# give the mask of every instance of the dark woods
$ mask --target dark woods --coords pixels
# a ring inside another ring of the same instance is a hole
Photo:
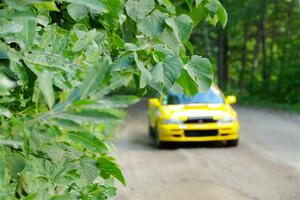
[[[254,97],[278,103],[287,103],[292,104],[300,102],[300,8],[298,0],[243,0],[239,1],[233,0],[222,0],[229,14],[228,26],[223,30],[220,26],[218,30],[206,26],[196,29],[191,40],[196,49],[196,53],[208,56],[217,67],[216,72],[217,77],[220,87],[228,91],[233,91],[244,97]]]

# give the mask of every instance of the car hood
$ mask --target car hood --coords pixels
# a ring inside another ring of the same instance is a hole
[[[219,119],[225,116],[232,115],[230,116],[235,115],[235,113],[231,107],[231,106],[224,104],[190,104],[186,105],[169,105],[163,106],[164,115],[168,118],[177,118],[184,119],[188,118],[207,117],[212,117],[215,119]]]

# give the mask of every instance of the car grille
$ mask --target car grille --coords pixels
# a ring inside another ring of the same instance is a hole
[[[218,121],[213,119],[214,118],[189,118],[185,121],[184,122],[184,123],[189,124],[195,124],[210,123],[215,123]]]
[[[185,130],[184,133],[186,137],[198,137],[213,136],[217,136],[218,134],[218,130]]]

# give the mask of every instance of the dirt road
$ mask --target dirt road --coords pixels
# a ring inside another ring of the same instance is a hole
[[[241,107],[236,108],[238,112],[241,125],[240,129],[241,139],[238,148],[229,148],[212,145],[201,145],[190,147],[184,147],[168,150],[158,150],[151,145],[151,141],[147,134],[146,106],[141,103],[129,109],[128,119],[123,128],[123,132],[118,136],[117,149],[115,153],[122,168],[127,181],[127,187],[119,186],[117,200],[203,200],[244,200],[252,199],[271,200],[300,200],[300,115],[291,114],[282,112]]]

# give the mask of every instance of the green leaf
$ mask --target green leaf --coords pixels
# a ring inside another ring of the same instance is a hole
[[[196,7],[200,5],[201,3],[205,1],[206,0],[195,0],[196,6]]]
[[[178,56],[169,56],[171,57],[167,57],[163,62],[164,77],[165,77],[164,81],[164,85],[168,88],[171,88],[172,86],[175,82],[177,78],[180,74],[180,71],[182,67],[182,62]]]
[[[141,74],[140,77],[140,81],[139,86],[140,88],[144,88],[147,84],[148,83],[151,81],[151,73],[145,68],[144,63],[141,62],[138,58],[138,56],[136,52],[134,52],[134,57],[137,67],[139,70]]]
[[[96,11],[98,13],[104,13],[108,11],[105,5],[102,0],[61,0],[63,1],[71,3],[79,4],[80,5],[85,6],[90,9]]]
[[[210,12],[215,13],[217,17],[216,21],[219,20],[223,28],[226,26],[227,22],[228,15],[225,9],[221,3],[220,4],[219,0],[209,0],[207,4],[204,6],[207,7]]]
[[[106,145],[104,143],[91,133],[89,132],[70,132],[68,135],[71,140],[79,144],[81,144],[86,148],[93,152],[98,153],[104,153],[108,151],[108,149]]]
[[[212,67],[208,59],[198,56],[195,55],[194,57],[193,55],[190,61],[187,65],[187,71],[191,78],[196,82],[198,86],[201,91],[205,91],[209,89],[212,83],[213,78],[213,74]]]
[[[184,44],[187,49],[187,51],[188,49],[190,53],[193,54],[194,54],[194,48],[192,44],[187,40]]]
[[[192,96],[196,95],[198,91],[198,87],[197,83],[193,80],[185,69],[182,69],[181,75],[180,76],[177,80],[177,82],[183,89],[185,94]]]
[[[86,77],[82,83],[79,87],[79,94],[80,99],[82,99],[88,96],[89,94],[97,89],[97,85],[98,87],[102,82],[106,76],[109,70],[109,66],[108,61],[103,59],[103,60],[98,61],[89,71]]]
[[[6,168],[4,164],[4,162],[0,162],[0,186],[3,185],[5,185],[3,184],[7,181],[5,181],[6,177],[5,178],[6,174],[5,176]],[[2,158],[2,154],[1,157],[0,158]]]
[[[5,156],[5,161],[6,167],[10,170],[10,174],[15,178],[17,177],[17,174],[21,172],[25,167],[25,161],[23,156],[22,156],[18,153],[7,152],[7,154]]]
[[[4,0],[4,1],[8,6],[17,10],[19,10],[23,11],[27,9],[28,9],[28,8],[25,2],[23,1],[25,0]]]
[[[62,148],[55,144],[47,144],[44,146],[42,146],[40,150],[48,155],[48,156],[53,162],[57,164],[62,161],[63,157],[65,153],[65,152]]]
[[[23,41],[26,46],[25,49],[27,50],[31,49],[31,46],[33,42],[35,35],[36,19],[34,18],[28,18],[30,17],[23,19],[23,22],[19,22],[23,24],[23,29],[19,34],[18,32],[18,37],[21,37]]]
[[[88,47],[89,44],[95,39],[96,35],[96,31],[97,30],[93,29],[87,33],[85,33],[79,38],[78,39],[73,45],[72,47],[72,51],[77,52],[78,52]]]
[[[71,196],[73,195],[69,194],[63,194],[61,195],[55,195],[50,198],[50,200],[74,200],[75,198]]]
[[[119,24],[122,24],[122,20],[120,19],[124,18],[123,12],[124,8],[124,4],[123,0],[103,0],[104,3],[108,11],[108,12],[103,14],[103,18],[102,21],[108,29],[115,30],[119,27]]]
[[[46,46],[50,45],[48,44],[52,44],[52,42],[56,40],[56,35],[55,33],[50,31],[47,31],[43,33],[41,40],[39,44],[40,48],[46,48]]]
[[[137,103],[140,99],[138,97],[131,95],[117,95],[107,98],[104,99],[107,100],[114,104],[114,105],[125,106]]]
[[[69,14],[74,20],[78,20],[82,19],[88,15],[88,11],[87,7],[83,6],[79,4],[72,3],[67,6],[67,10]]]
[[[123,55],[116,59],[115,61],[111,66],[112,70],[118,71],[120,70],[124,70],[128,69],[133,65],[134,61],[134,57],[131,53],[127,53]]]
[[[193,21],[193,27],[195,28],[199,23],[207,18],[208,13],[208,9],[206,8],[201,4],[200,5],[196,5],[198,6],[192,8],[189,14],[190,18],[191,17]]]
[[[43,74],[39,74],[38,79],[38,81],[39,87],[44,96],[46,101],[49,108],[50,109],[52,109],[53,105],[54,105],[55,99],[53,87],[53,82],[52,78],[49,74],[45,73],[41,73]]]
[[[130,18],[137,22],[138,21],[142,19],[148,15],[153,9],[155,5],[154,0],[128,0],[125,5],[126,11]]]
[[[138,28],[141,32],[147,36],[155,38],[155,37],[159,37],[163,31],[165,22],[164,20],[168,17],[168,15],[159,11],[160,10],[154,10],[152,13],[143,20],[141,20],[138,24]]]
[[[59,11],[59,10],[56,6],[55,2],[51,1],[45,1],[43,2],[34,2],[34,7],[38,9],[38,10],[42,10],[44,8],[50,11]]]
[[[9,89],[10,90],[16,87],[17,86],[16,83],[8,78],[0,72],[0,95],[4,95],[9,93]]]
[[[164,71],[162,62],[160,62],[156,64],[151,71],[152,77],[153,77],[152,81],[155,82],[165,83],[164,82]]]
[[[168,29],[164,29],[164,30],[161,36],[161,41],[165,44],[166,44],[167,47],[171,49],[175,52],[178,52],[179,51],[180,41],[179,42],[177,38],[174,33],[174,32]]]
[[[12,114],[11,113],[7,108],[1,107],[0,108],[0,116],[4,116],[8,118],[10,118]]]
[[[0,26],[0,35],[2,35],[14,33],[18,33],[22,31],[23,30],[23,26],[21,24],[14,22],[16,21],[10,21],[12,22],[1,23]]]
[[[57,113],[53,118],[63,119],[67,120],[71,120],[78,123],[98,123],[112,121],[119,121],[120,119],[120,117],[115,114],[110,113],[102,111],[92,110],[82,110],[84,111],[76,112],[65,112]]]
[[[99,55],[101,55],[101,50],[98,46],[93,44],[94,45],[89,45],[86,51],[85,50],[86,61],[89,62],[93,63],[97,62],[98,59],[99,61]]]
[[[41,14],[39,14],[37,19],[37,23],[45,27],[49,24],[50,21],[49,16]]]
[[[104,178],[109,178],[109,175],[111,175],[117,179],[124,185],[126,185],[125,179],[118,165],[114,162],[108,158],[104,157],[102,157],[98,159],[98,163],[101,171],[101,176],[106,177]]]
[[[86,179],[89,183],[92,183],[97,177],[100,173],[100,169],[96,161],[95,160],[88,157],[81,157],[80,160],[81,173],[81,177]]]
[[[116,95],[111,97],[105,98],[104,99],[97,102],[101,107],[126,107],[132,104],[134,104],[138,102],[139,100],[139,98],[135,96],[129,95]]]
[[[163,84],[167,89],[171,88],[180,74],[180,72],[183,66],[183,64],[180,58],[180,57],[175,54],[170,50],[166,48],[157,47],[155,50],[157,52],[163,53],[164,57],[162,62],[158,63],[154,68],[154,71],[151,73],[156,73],[152,75],[154,75],[159,73],[160,74],[158,77],[154,78],[154,81],[161,81],[163,78]]]
[[[165,20],[169,27],[170,26],[174,32],[175,36],[176,36],[177,40],[183,42],[189,38],[191,33],[192,33],[193,23],[193,21],[188,15],[182,14],[181,15],[172,17]]]
[[[49,122],[64,128],[65,130],[72,131],[79,131],[84,129],[78,124],[71,120],[65,119],[55,119],[53,122]]]
[[[225,28],[226,24],[227,24],[228,16],[228,15],[224,7],[220,4],[216,13],[218,16],[220,22],[223,28]]]

